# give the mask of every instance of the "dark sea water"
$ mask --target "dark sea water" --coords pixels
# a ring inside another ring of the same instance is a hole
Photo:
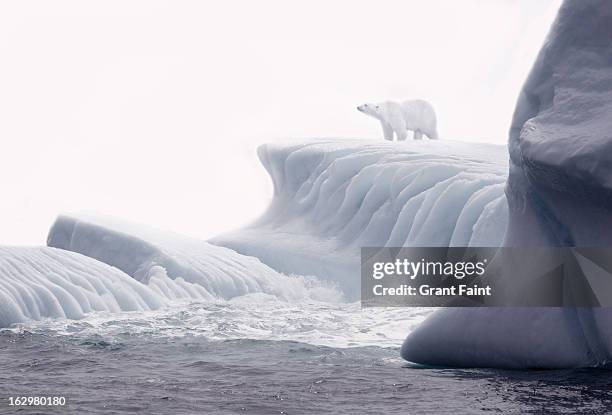
[[[100,335],[85,331],[69,334],[36,328],[35,332],[20,329],[0,331],[0,381],[2,402],[0,413],[149,414],[351,414],[410,413],[451,414],[474,413],[573,413],[598,414],[612,411],[612,372],[601,370],[531,371],[466,370],[421,368],[410,366],[400,359],[398,349],[391,347],[340,347],[318,346],[292,341],[251,340],[247,339],[211,340],[202,335],[168,336],[126,332]],[[19,395],[40,395],[65,396],[69,401],[64,408],[10,408],[5,398]]]

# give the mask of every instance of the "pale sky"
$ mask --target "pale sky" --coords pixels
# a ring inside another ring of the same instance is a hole
[[[437,109],[441,139],[504,143],[516,98],[559,6],[560,0],[404,0],[362,1],[322,0],[296,1],[270,0],[246,1],[77,1],[0,1],[0,202],[0,245],[44,245],[48,228],[60,212],[96,212],[204,238],[244,225],[261,213],[271,198],[272,187],[254,152],[259,144],[288,138],[329,136],[381,139],[380,125],[354,109],[363,102],[425,98]]]

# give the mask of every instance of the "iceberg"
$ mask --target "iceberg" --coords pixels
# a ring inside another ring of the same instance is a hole
[[[265,265],[257,258],[238,254],[230,249],[213,245],[204,241],[112,218],[94,215],[81,214],[77,215],[60,215],[50,229],[47,242],[48,246],[80,253],[121,270],[138,282],[154,288],[166,298],[184,298],[225,300],[253,293],[265,293],[286,301],[305,299],[340,301],[343,295],[330,284],[324,285],[312,277],[284,275]]]
[[[156,310],[179,301],[219,301],[256,293],[267,294],[284,301],[311,300],[338,302],[342,300],[342,293],[330,284],[320,284],[316,278],[281,274],[261,263],[258,259],[237,254],[229,249],[212,245],[205,242],[112,219],[87,215],[74,216],[63,215],[58,218],[50,230],[47,247],[0,247],[0,328],[9,327],[15,323],[52,318],[82,319],[87,313],[103,311],[111,312]]]
[[[359,247],[366,245],[424,245],[441,246],[483,243],[493,246],[501,244],[507,219],[507,205],[503,190],[507,169],[506,147],[497,145],[418,141],[399,143],[363,140],[322,139],[312,141],[263,145],[259,150],[259,156],[271,176],[275,189],[275,196],[267,212],[252,226],[214,238],[211,243],[106,217],[83,214],[60,215],[50,229],[47,246],[84,255],[107,265],[133,279],[134,284],[154,292],[163,304],[176,299],[225,300],[252,294],[263,293],[288,301],[307,299],[326,301],[357,300],[359,293]]]
[[[504,242],[505,246],[609,246],[612,238],[612,105],[612,3],[604,0],[569,0],[563,4],[519,97],[509,135],[509,175],[506,191],[509,208],[508,228]],[[605,308],[532,308],[528,309],[444,309],[435,313],[407,337],[400,352],[406,360],[425,364],[468,367],[539,368],[556,368],[606,366],[612,357],[612,312]],[[611,279],[609,271],[601,270]]]
[[[212,243],[230,248],[242,254],[256,257],[269,266],[282,272],[315,276],[339,285],[349,300],[358,300],[360,291],[360,248],[367,246],[498,246],[502,243],[508,215],[504,186],[507,176],[507,148],[502,145],[467,143],[451,141],[415,141],[393,142],[351,139],[320,139],[316,140],[268,144],[259,147],[258,156],[271,177],[274,187],[274,197],[267,211],[256,221],[248,227],[212,238]]]
[[[63,318],[80,319],[87,313],[94,311],[138,311],[158,309],[165,304],[165,300],[157,291],[138,282],[119,270],[95,260],[76,253],[45,247],[26,248],[16,247],[0,247],[0,328],[29,319],[38,320],[45,318]]]
[[[117,268],[79,253],[51,247],[0,247],[0,328],[8,327],[15,323],[52,318],[65,318],[77,320],[92,312],[103,312],[142,311],[156,310],[179,301],[213,301],[219,299],[201,285],[189,282],[180,277],[170,279],[165,269],[158,265],[153,265],[149,270],[146,283],[139,281]],[[320,289],[318,293],[322,296],[331,292]],[[313,286],[312,292],[317,292]]]
[[[178,299],[226,300],[247,295],[263,293],[285,301],[308,299],[326,301],[357,300],[359,293],[359,247],[366,245],[438,245],[483,243],[495,246],[501,243],[507,219],[507,205],[503,190],[507,169],[506,147],[498,145],[419,141],[399,143],[363,140],[322,139],[312,141],[263,145],[258,154],[274,182],[275,196],[268,211],[253,226],[217,237],[211,243],[111,218],[85,214],[59,215],[49,232],[47,243],[50,247],[83,255],[131,280],[131,284],[154,293],[161,306]]]

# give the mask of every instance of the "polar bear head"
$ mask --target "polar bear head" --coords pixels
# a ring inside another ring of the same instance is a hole
[[[382,112],[382,107],[378,104],[366,103],[357,107],[357,110],[373,117],[379,119],[381,119],[383,115]]]

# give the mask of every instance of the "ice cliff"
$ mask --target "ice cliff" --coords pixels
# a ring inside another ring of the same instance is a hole
[[[274,197],[268,210],[261,218],[249,227],[214,238],[213,243],[225,246],[246,255],[256,256],[269,266],[285,272],[317,276],[337,283],[351,301],[358,299],[360,287],[359,255],[361,246],[497,246],[502,243],[507,219],[507,206],[503,190],[507,172],[507,151],[506,146],[446,141],[410,141],[391,143],[379,141],[332,139],[261,145],[258,153],[274,184]]]
[[[568,0],[563,4],[519,97],[510,131],[509,142],[510,166],[506,190],[509,206],[509,223],[505,246],[609,246],[612,241],[612,94],[612,3],[605,0]],[[538,367],[557,368],[595,366],[606,366],[612,357],[612,313],[609,309],[567,308],[545,308],[541,309],[482,309],[440,310],[407,337],[401,353],[408,360],[435,365],[508,367],[515,368]]]

